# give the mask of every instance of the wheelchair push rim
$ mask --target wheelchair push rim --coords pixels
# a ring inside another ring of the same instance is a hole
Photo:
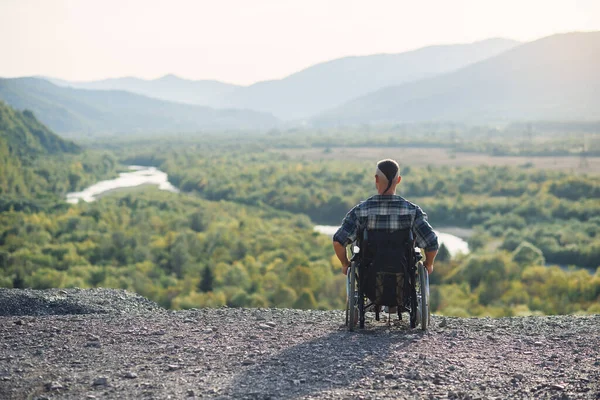
[[[346,319],[346,324],[349,331],[353,331],[358,321],[359,315],[359,294],[357,284],[357,279],[356,263],[352,261],[348,270],[347,283],[347,296]]]
[[[428,273],[422,262],[418,262],[418,273],[417,304],[417,325],[421,325],[421,330],[427,330],[430,324],[429,284],[429,280]]]

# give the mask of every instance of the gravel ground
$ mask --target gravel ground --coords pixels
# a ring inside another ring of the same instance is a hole
[[[344,313],[340,311],[309,311],[282,309],[207,309],[172,312],[163,310],[145,298],[122,291],[105,289],[83,290],[74,289],[41,291],[0,289],[0,399],[95,399],[240,398],[257,399],[298,398],[352,399],[445,398],[471,399],[508,398],[600,399],[600,341],[598,333],[600,315],[583,317],[567,316],[511,318],[448,318],[433,316],[430,331],[409,330],[404,321],[394,321],[390,328],[385,322],[367,321],[367,330],[350,333],[343,328]]]

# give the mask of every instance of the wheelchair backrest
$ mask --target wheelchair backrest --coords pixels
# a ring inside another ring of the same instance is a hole
[[[412,287],[410,283],[410,277],[414,275],[415,261],[414,238],[410,229],[393,231],[369,230],[364,230],[360,238],[359,244],[361,257],[359,265],[361,284],[364,289],[364,293],[374,302],[379,305],[387,305],[392,306],[404,304],[405,293],[408,288]]]
[[[364,229],[359,245],[361,249],[362,259],[368,263],[377,262],[385,265],[379,265],[377,269],[389,270],[389,271],[411,267],[414,262],[414,238],[411,229],[398,230],[394,231],[372,230]]]

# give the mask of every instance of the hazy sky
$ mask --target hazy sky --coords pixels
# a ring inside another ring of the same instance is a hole
[[[600,0],[366,0],[168,0],[0,0],[0,77],[44,75],[73,80],[93,80],[111,77],[134,76],[151,79],[170,73],[189,79],[215,79],[238,84],[249,84],[260,80],[277,79],[320,62],[345,56],[401,52],[433,44],[462,43],[497,37],[528,41],[560,32],[600,30]]]

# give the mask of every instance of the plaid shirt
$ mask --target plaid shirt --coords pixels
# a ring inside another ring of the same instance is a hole
[[[351,209],[344,218],[341,226],[334,235],[333,240],[343,245],[348,245],[356,239],[358,227],[362,226],[368,229],[391,231],[411,228],[416,240],[417,246],[428,251],[437,250],[439,246],[437,236],[428,222],[426,213],[418,206],[397,195],[375,195]]]

